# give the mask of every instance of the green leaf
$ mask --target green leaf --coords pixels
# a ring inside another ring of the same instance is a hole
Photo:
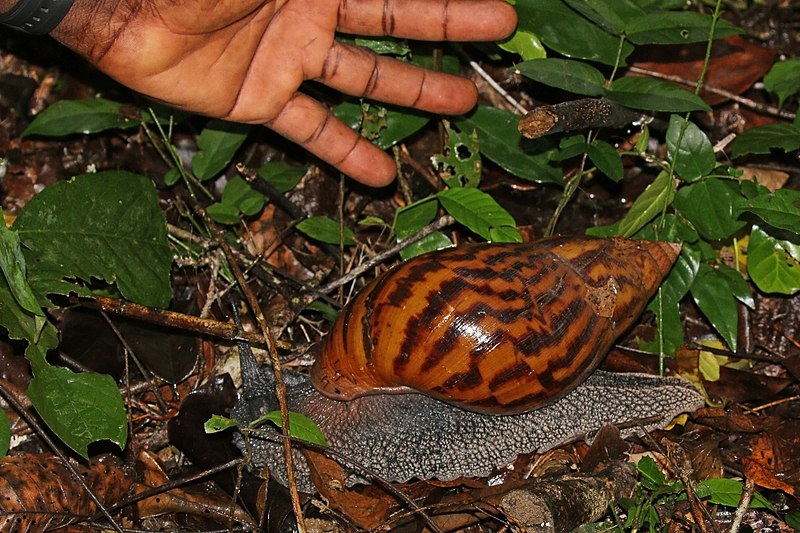
[[[296,167],[280,161],[268,162],[257,170],[257,174],[280,192],[285,193],[293,190],[308,170],[306,167]]]
[[[4,457],[7,455],[10,445],[11,433],[10,424],[7,416],[5,411],[0,411],[0,457]]]
[[[297,229],[310,237],[325,243],[330,244],[339,245],[340,241],[340,229],[344,230],[343,241],[344,245],[354,245],[355,243],[353,231],[346,227],[340,228],[339,222],[323,216],[313,216],[304,220],[297,224]]]
[[[393,225],[393,230],[399,241],[416,233],[432,222],[436,217],[438,210],[438,203],[434,197],[428,197],[401,208],[396,211]]]
[[[139,126],[142,121],[137,110],[135,119],[125,114],[123,104],[100,98],[83,100],[64,100],[54,103],[37,116],[21,134],[22,138],[33,135],[54,136],[64,136],[74,134],[91,134],[111,129],[131,129]]]
[[[181,178],[181,173],[178,169],[173,167],[168,170],[165,174],[163,179],[166,186],[170,187],[176,184]]]
[[[497,243],[522,243],[523,239],[522,236],[516,228],[512,226],[501,226],[497,227],[493,227],[489,228],[489,241]]]
[[[213,415],[204,424],[204,432],[207,434],[212,434],[224,431],[231,428],[240,426],[240,422],[236,419],[232,419],[221,415]]]
[[[729,507],[736,508],[740,502],[743,490],[743,484],[741,481],[728,478],[716,478],[704,480],[698,483],[695,489],[696,495],[702,499],[707,499],[712,503]],[[774,510],[774,506],[758,492],[754,492],[749,508],[758,508]]]
[[[474,112],[456,124],[463,131],[477,130],[481,154],[512,174],[520,178],[537,182],[564,185],[560,169],[551,162],[555,150],[550,141],[542,139],[533,141],[523,138],[517,129],[519,117],[508,111],[486,106],[479,106]]]
[[[619,223],[619,231],[622,236],[630,236],[637,232],[646,224],[665,209],[672,201],[674,194],[674,187],[672,179],[668,173],[662,171],[656,178],[642,193],[635,201],[626,215]]]
[[[549,86],[565,90],[577,94],[592,96],[599,96],[605,93],[605,78],[599,70],[584,62],[565,59],[549,58],[526,61],[515,66],[516,70],[524,76]]]
[[[20,246],[19,237],[17,233],[7,228],[4,224],[0,223],[0,268],[16,301],[24,310],[44,318],[44,312],[38,302],[27,280],[25,259]]]
[[[712,19],[710,15],[691,11],[671,12],[660,11],[632,19],[626,26],[625,31],[626,36],[634,43],[639,45],[650,44],[682,44],[708,41],[711,29]],[[721,18],[717,23],[714,38],[718,39],[742,33],[743,31]]]
[[[779,107],[783,107],[786,99],[800,92],[800,58],[794,58],[774,63],[769,71],[764,77],[764,87],[769,91],[775,94],[779,97]]]
[[[536,59],[541,59],[546,57],[546,52],[540,40],[534,33],[517,30],[509,39],[497,44],[500,48],[509,52],[518,54],[524,61]]]
[[[642,15],[646,12],[632,0],[564,0],[565,3],[608,32],[617,35],[621,34],[625,27],[626,22],[631,19]]]
[[[222,194],[222,203],[234,206],[243,214],[247,216],[252,216],[258,214],[263,208],[266,202],[265,196],[259,192],[254,190],[242,177],[237,175],[232,178],[228,181]]]
[[[38,346],[39,350],[44,353],[58,345],[58,332],[51,323],[32,313],[22,308],[12,293],[5,276],[0,276],[0,324],[7,332],[8,336],[12,339],[28,341],[29,346]],[[42,356],[42,363],[45,357]]]
[[[734,297],[745,305],[752,309],[756,308],[752,293],[751,286],[740,272],[738,272],[734,269],[723,264],[717,265],[717,272],[726,277],[729,289]]]
[[[354,39],[355,45],[367,48],[380,55],[391,55],[401,57],[409,55],[411,51],[406,41],[389,37],[384,37],[379,39],[375,39],[360,37]]]
[[[203,130],[197,140],[197,144],[199,151],[192,159],[192,169],[196,177],[202,181],[216,177],[227,167],[246,138],[250,129],[249,125],[228,122],[215,119],[209,122]]]
[[[141,176],[119,170],[78,176],[67,182],[59,182],[46,188],[32,199],[21,211],[14,225],[24,246],[23,252],[29,265],[28,280],[35,293],[41,297],[47,294],[89,294],[89,290],[75,280],[89,282],[94,278],[115,284],[126,299],[148,306],[167,307],[171,298],[170,275],[172,256],[168,243],[165,218],[152,182]]]
[[[477,189],[471,188],[453,188],[441,192],[437,195],[443,207],[460,223],[487,240],[491,240],[492,236],[491,229],[506,226],[515,227],[516,223],[511,215],[504,209],[489,195]]]
[[[760,290],[766,293],[774,293],[790,295],[800,291],[800,247],[795,243],[774,238],[755,225],[751,232],[748,247],[748,275]]]
[[[426,253],[453,246],[453,242],[445,235],[441,231],[436,231],[419,240],[405,247],[399,253],[403,260],[407,260],[413,257]]]
[[[787,152],[791,152],[800,149],[800,127],[782,123],[774,123],[749,129],[738,136],[731,144],[731,157],[736,158],[748,154],[769,154],[773,148],[780,148]]]
[[[124,404],[116,384],[110,376],[88,372],[77,374],[68,369],[42,364],[35,372],[28,389],[28,395],[37,412],[58,437],[78,454],[88,459],[88,444],[101,440],[109,440],[124,449],[127,439],[127,422]]]
[[[785,519],[786,524],[791,528],[792,528],[796,531],[800,530],[800,511],[795,511],[790,513],[786,514]]]
[[[216,222],[227,225],[239,224],[241,214],[240,210],[234,205],[223,203],[213,203],[206,208],[207,214]]]
[[[686,219],[690,221],[701,236],[707,240],[716,240],[728,238],[743,227],[746,222],[736,219],[745,200],[739,191],[736,183],[729,180],[710,178],[681,188],[675,196],[674,206]]]
[[[585,59],[599,62],[608,65],[616,65],[617,59],[623,66],[627,58],[633,50],[633,46],[627,42],[622,43],[621,50],[619,38],[604,31],[578,14],[560,1],[546,0],[517,0],[516,7],[519,21],[518,30],[535,33],[545,45],[568,57]]]
[[[700,270],[691,288],[691,293],[695,302],[714,328],[733,351],[737,351],[738,321],[738,312],[736,300],[733,294],[727,277],[715,269],[704,263],[700,265]]]
[[[431,157],[431,161],[447,185],[451,187],[477,187],[482,173],[482,162],[480,156],[480,148],[477,131],[464,130],[460,132],[451,128],[448,124],[444,124],[447,138],[443,154],[438,154]]]
[[[607,176],[614,181],[620,181],[623,177],[624,169],[620,155],[614,147],[605,141],[596,140],[587,147],[587,154],[596,167]]]
[[[693,123],[688,121],[682,137],[680,136],[684,121],[682,117],[672,114],[666,136],[668,159],[674,162],[674,170],[678,176],[687,181],[694,181],[709,174],[715,168],[716,160],[712,144],[704,132]],[[680,138],[680,146],[677,145]]]
[[[371,142],[382,149],[387,149],[408,137],[419,130],[430,121],[430,116],[414,111],[402,111],[387,105],[386,121],[385,127],[380,131],[380,135]],[[353,129],[359,131],[363,122],[362,109],[358,103],[349,101],[341,103],[332,110],[334,115]]]
[[[666,483],[666,478],[664,474],[660,469],[655,461],[650,456],[643,456],[637,463],[636,467],[640,474],[647,480],[656,485],[662,485]]]
[[[648,78],[633,76],[625,76],[614,81],[606,92],[606,97],[615,102],[626,107],[651,111],[670,112],[710,111],[711,109],[700,97],[684,89],[664,81]]]
[[[765,188],[761,188],[762,192],[741,205],[737,213],[750,212],[754,214],[771,226],[789,231],[796,235],[800,233],[800,191],[789,189],[779,189],[771,193]]]
[[[294,412],[288,412],[290,435],[293,438],[308,442],[322,446],[328,446],[325,436],[314,422],[302,414]],[[279,411],[272,411],[262,416],[253,422],[250,426],[254,427],[264,421],[268,421],[281,428],[282,426],[281,416]]]

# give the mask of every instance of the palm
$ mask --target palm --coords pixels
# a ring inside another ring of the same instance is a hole
[[[183,3],[169,0],[145,0],[128,18],[115,11],[110,26],[119,28],[105,40],[112,43],[106,50],[85,46],[56,31],[55,36],[82,53],[112,77],[138,91],[179,108],[234,121],[266,125],[355,178],[370,184],[384,184],[394,176],[393,160],[331,116],[326,108],[298,90],[304,80],[316,80],[345,93],[443,114],[463,113],[475,104],[475,90],[471,83],[461,78],[430,72],[334,41],[335,31],[366,35],[393,35],[418,39],[488,40],[501,38],[513,29],[514,13],[503,0],[419,0],[398,0],[394,7],[390,0],[191,0]]]

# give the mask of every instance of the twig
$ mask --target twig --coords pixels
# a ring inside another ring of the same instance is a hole
[[[743,489],[739,504],[734,514],[734,517],[731,524],[730,533],[737,533],[741,526],[742,521],[754,494],[755,484],[753,480],[747,477],[745,480]]]
[[[469,65],[486,83],[509,103],[518,113],[523,114],[527,113],[528,110],[515,99],[501,86],[476,62],[470,59]]]
[[[725,97],[752,109],[784,119],[793,120],[796,118],[796,114],[787,111],[781,110],[775,107],[759,103],[755,101],[735,94],[728,91],[711,86],[705,85],[702,90]],[[679,76],[669,75],[632,66],[628,71],[678,83],[692,87],[696,85],[696,81],[692,81]]]
[[[139,304],[103,297],[96,297],[91,299],[85,299],[71,298],[71,303],[84,307],[105,311],[110,313],[164,326],[185,330],[233,341],[242,339],[259,346],[267,345],[267,339],[257,333],[243,331],[239,332],[234,324],[208,319],[167,310],[151,308]],[[291,347],[275,341],[279,348],[286,349]]]
[[[371,259],[365,263],[354,268],[343,276],[317,289],[314,293],[326,294],[355,279],[397,253],[405,247],[418,241],[430,234],[454,223],[455,219],[448,215],[440,218],[417,233],[410,237],[399,242],[390,248],[376,255]],[[317,298],[316,294],[311,294],[306,297],[306,304]]]
[[[272,336],[265,318],[257,299],[249,287],[235,255],[225,239],[225,234],[207,215],[204,209],[197,206],[196,209],[200,212],[208,226],[212,231],[225,255],[231,270],[241,290],[265,340],[275,379],[275,387],[281,415],[281,430],[284,435],[290,435],[290,430],[286,392],[286,387],[280,361],[278,357],[275,341]],[[303,518],[299,495],[296,484],[294,464],[290,440],[284,440],[284,451],[290,495],[299,533],[305,533],[306,529]]]

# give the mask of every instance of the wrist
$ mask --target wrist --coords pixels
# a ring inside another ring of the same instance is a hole
[[[61,23],[71,8],[74,0],[21,0],[15,1],[3,0],[0,4],[0,24],[17,29],[30,34],[43,35],[48,33]]]

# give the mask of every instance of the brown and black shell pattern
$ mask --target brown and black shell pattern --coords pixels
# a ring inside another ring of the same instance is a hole
[[[495,414],[515,414],[551,403],[579,385],[600,362],[617,338],[637,319],[681,252],[678,244],[631,240],[620,238],[556,237],[523,244],[482,244],[447,249],[414,258],[385,273],[363,289],[341,312],[312,371],[312,381],[321,392],[336,399],[350,399],[368,394],[419,391],[466,409]]]

